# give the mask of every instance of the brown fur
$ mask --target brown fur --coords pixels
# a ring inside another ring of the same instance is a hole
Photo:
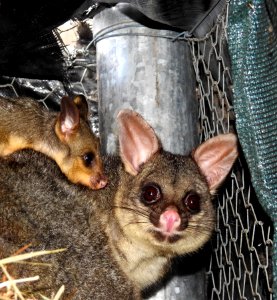
[[[0,98],[0,156],[6,156],[18,150],[30,148],[43,153],[55,160],[64,174],[74,183],[82,184],[94,189],[98,189],[104,187],[106,183],[106,178],[103,173],[102,161],[99,152],[99,140],[92,132],[89,126],[87,116],[87,103],[83,96],[77,96],[72,100],[65,96],[62,100],[62,105],[60,114],[48,111],[43,105],[32,99],[28,98],[8,99]],[[90,153],[93,158],[91,165],[86,165],[84,161],[84,155]],[[68,126],[64,130],[62,127],[64,123]]]
[[[33,294],[39,293],[48,294],[64,283],[66,290],[65,299],[70,296],[77,300],[89,299],[106,300],[140,299],[140,291],[155,282],[161,279],[169,267],[171,258],[196,251],[206,243],[212,234],[215,220],[209,185],[196,161],[202,159],[202,153],[194,158],[170,154],[161,149],[154,131],[137,113],[125,111],[119,115],[120,131],[120,147],[121,159],[117,157],[106,157],[104,161],[109,183],[104,189],[93,191],[69,184],[50,160],[37,153],[19,153],[0,163],[0,257],[9,256],[24,245],[32,242],[32,247],[28,250],[67,248],[67,251],[41,258],[46,262],[51,263],[50,267],[34,265],[16,265],[12,275],[16,277],[41,274],[41,281],[31,286]],[[226,135],[222,140],[234,142],[226,147],[220,138],[221,152],[226,150],[225,167],[230,169],[234,160],[232,148],[236,149],[236,140],[233,135]],[[209,145],[206,151],[204,143],[198,152],[214,151]],[[153,202],[153,187],[159,187],[159,192]],[[218,139],[214,138],[213,144],[216,149]],[[142,143],[145,139],[152,142]]]

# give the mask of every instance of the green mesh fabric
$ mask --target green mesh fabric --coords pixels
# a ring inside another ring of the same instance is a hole
[[[251,172],[253,186],[259,199],[265,210],[273,220],[275,229],[274,236],[273,270],[274,282],[274,299],[277,299],[277,35],[276,10],[277,4],[276,0],[267,1],[257,0],[250,1],[246,0],[231,0],[230,4],[228,34],[228,41],[232,64],[232,72],[234,96],[234,108],[236,115],[237,129],[240,142]]]

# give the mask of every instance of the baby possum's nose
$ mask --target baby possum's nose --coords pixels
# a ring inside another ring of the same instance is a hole
[[[169,234],[174,233],[176,229],[180,226],[181,222],[180,216],[176,208],[172,206],[170,207],[169,207],[160,215],[159,226],[161,230],[165,233]]]
[[[91,184],[91,187],[95,190],[101,189],[105,187],[107,184],[108,180],[106,176],[102,174],[97,174],[96,176],[92,176],[90,180]]]

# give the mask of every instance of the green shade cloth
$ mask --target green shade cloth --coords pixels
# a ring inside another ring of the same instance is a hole
[[[232,71],[234,98],[234,108],[236,115],[236,125],[240,142],[242,146],[251,174],[254,188],[261,204],[272,219],[274,223],[273,270],[275,299],[277,299],[277,178],[277,40],[276,36],[277,32],[276,12],[277,2],[273,0],[269,1],[256,0],[252,1],[240,0],[230,0],[229,12],[228,41],[232,64]]]

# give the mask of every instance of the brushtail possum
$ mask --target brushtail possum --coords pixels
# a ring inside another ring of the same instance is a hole
[[[33,287],[33,293],[50,293],[64,283],[66,292],[64,299],[114,299],[141,299],[141,291],[164,276],[170,266],[171,258],[197,251],[210,239],[216,221],[212,201],[212,195],[228,173],[237,156],[237,140],[234,134],[219,135],[202,144],[189,156],[175,155],[164,151],[153,129],[139,114],[129,110],[122,110],[118,116],[120,157],[108,156],[104,158],[105,170],[110,181],[105,188],[95,191],[70,184],[60,174],[59,170],[52,161],[36,152],[20,152],[11,156],[9,160],[0,160],[0,257],[7,257],[25,244],[32,243],[30,250],[68,248],[65,252],[44,257],[43,261],[52,264],[47,266],[33,265],[12,265],[9,270],[14,278],[39,274],[41,279]],[[31,291],[31,283],[25,289],[26,293]]]
[[[85,185],[93,189],[99,189],[104,187],[107,183],[107,179],[103,172],[102,160],[99,151],[99,140],[91,131],[88,121],[88,105],[84,96],[80,95],[71,100],[67,95],[61,99],[60,113],[51,112],[35,100],[28,98],[7,99],[0,97],[0,155],[5,156],[22,149],[30,148],[43,153],[56,161],[63,173],[74,183]]]

